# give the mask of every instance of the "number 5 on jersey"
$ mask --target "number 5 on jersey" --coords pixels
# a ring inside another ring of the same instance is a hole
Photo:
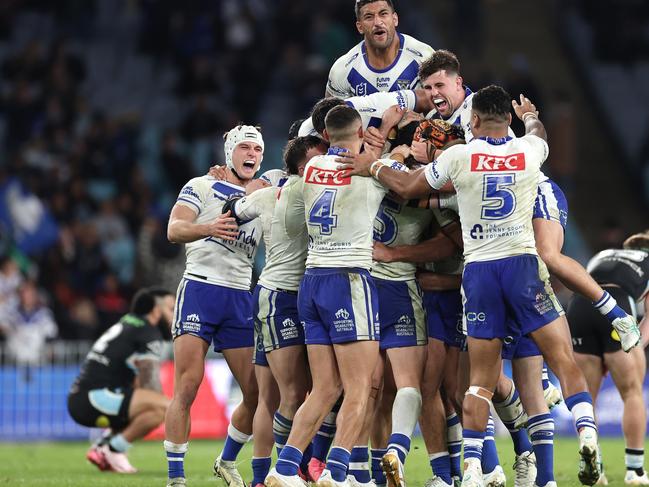
[[[482,199],[484,203],[482,206],[482,218],[489,220],[499,220],[508,217],[514,212],[516,205],[516,200],[514,192],[507,187],[515,184],[515,174],[508,173],[506,174],[485,174],[483,180],[483,194]]]
[[[325,189],[315,201],[309,211],[308,224],[314,226],[318,226],[319,230],[322,235],[331,235],[332,231],[337,225],[337,215],[333,213],[336,194],[336,189]]]

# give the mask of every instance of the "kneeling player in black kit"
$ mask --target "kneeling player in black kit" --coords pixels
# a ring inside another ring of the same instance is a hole
[[[627,353],[623,352],[616,332],[611,330],[610,323],[601,313],[594,309],[591,303],[580,295],[575,295],[569,306],[568,315],[576,361],[586,377],[594,402],[604,377],[609,370],[624,404],[622,426],[626,444],[625,457],[626,468],[625,485],[649,485],[649,478],[643,467],[646,426],[646,411],[642,389],[646,368],[644,347],[635,347]],[[649,318],[649,231],[630,236],[624,243],[623,249],[608,249],[597,254],[588,262],[587,270],[601,287],[606,290],[629,315],[636,317],[636,302],[643,302],[645,318],[640,325],[643,346],[647,345]]]
[[[145,288],[137,292],[131,304],[131,311],[110,328],[94,343],[68,396],[68,410],[72,418],[82,426],[108,428],[103,438],[88,451],[86,458],[102,470],[109,470],[121,473],[135,473],[136,469],[128,461],[126,453],[132,442],[143,437],[163,422],[169,399],[163,395],[159,375],[159,363],[163,341],[170,338],[170,324],[173,316],[174,296],[168,291],[156,288]]]

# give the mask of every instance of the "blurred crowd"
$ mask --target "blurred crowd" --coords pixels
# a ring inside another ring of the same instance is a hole
[[[163,127],[151,150],[143,141],[144,126],[138,114],[116,114],[94,108],[93,93],[87,90],[88,63],[83,51],[69,47],[81,40],[90,44],[99,33],[97,16],[106,2],[58,1],[56,8],[47,1],[17,1],[0,8],[0,37],[5,43],[20,33],[11,31],[15,17],[29,11],[54,18],[60,30],[55,37],[40,37],[37,31],[22,47],[4,52],[0,65],[0,121],[4,128],[0,174],[0,338],[12,343],[33,332],[43,338],[94,339],[127,310],[129,298],[137,287],[154,283],[175,289],[184,267],[184,249],[166,240],[166,219],[177,190],[196,173],[189,149],[193,141],[215,139],[239,120],[256,121],[273,92],[293,94],[288,102],[282,98],[286,118],[301,116],[323,92],[328,68],[336,57],[356,41],[353,32],[353,11],[345,0],[329,0],[317,3],[282,1],[270,8],[269,2],[142,0],[138,2],[118,2],[137,19],[135,50],[176,73],[171,94],[189,108],[172,127],[161,121]],[[155,187],[144,173],[142,160],[153,157],[158,172]],[[218,145],[210,144],[208,158],[219,162]],[[277,127],[281,136],[289,128]]]

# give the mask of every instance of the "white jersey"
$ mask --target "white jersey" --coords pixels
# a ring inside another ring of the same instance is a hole
[[[344,150],[337,147],[331,147],[326,155],[314,156],[305,167],[303,197],[309,240],[307,267],[337,267],[370,269],[372,265],[373,233],[373,223],[382,200],[388,190],[372,178],[354,176],[342,177],[342,171],[338,171],[337,167],[340,163],[336,161],[337,154]]]
[[[259,279],[259,283],[269,289],[278,290],[297,291],[304,272],[307,258],[308,236],[305,218],[303,195],[303,178],[292,174],[280,190],[272,218],[270,244],[268,248],[266,265]]]
[[[415,110],[417,103],[417,98],[414,90],[401,90],[392,92],[379,92],[364,96],[357,96],[346,99],[345,103],[359,112],[364,130],[370,127],[380,127],[383,113],[389,108],[394,105],[398,105],[402,108],[411,110]],[[312,118],[308,117],[301,125],[297,136],[303,136],[312,135],[319,136],[313,125]]]
[[[332,96],[343,98],[366,95],[381,91],[394,91],[408,89],[413,89],[420,86],[418,74],[420,64],[433,54],[434,50],[426,44],[419,41],[408,35],[397,33],[400,43],[400,47],[396,59],[389,67],[379,70],[372,68],[368,62],[365,41],[361,41],[348,52],[336,60],[330,71],[327,86],[327,92]]]
[[[235,289],[250,290],[253,262],[262,233],[261,220],[257,219],[239,226],[239,234],[235,241],[227,241],[214,237],[203,238],[186,244],[186,266],[184,278],[215,284]],[[218,181],[212,177],[205,175],[190,180],[181,190],[176,203],[190,208],[197,213],[196,223],[203,224],[213,221],[222,213],[222,209],[229,197],[245,194],[245,188],[223,181]]]
[[[238,200],[234,206],[234,214],[240,221],[246,223],[255,219],[259,218],[261,222],[263,238],[266,250],[266,257],[268,254],[268,249],[270,244],[271,222],[274,209],[280,187],[272,186],[260,189]]]
[[[426,166],[424,175],[432,188],[440,189],[450,180],[456,189],[463,236],[465,262],[492,260],[522,254],[537,254],[532,223],[532,213],[540,175],[540,167],[548,156],[548,146],[544,140],[534,135],[527,135],[521,138],[475,139],[467,145],[456,145],[444,151],[437,160]]]

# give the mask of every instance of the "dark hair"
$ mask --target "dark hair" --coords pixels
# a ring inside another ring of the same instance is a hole
[[[343,139],[350,134],[351,129],[355,123],[361,125],[362,121],[360,115],[355,109],[345,104],[345,105],[336,106],[330,110],[325,118],[325,127],[329,136],[330,143],[332,139],[338,140]]]
[[[501,87],[496,85],[491,85],[477,91],[473,97],[472,102],[472,108],[479,113],[482,119],[486,121],[490,120],[500,122],[506,122],[510,113],[512,100],[508,92]]]
[[[326,142],[315,136],[309,135],[294,138],[287,143],[283,153],[283,159],[286,166],[286,172],[291,175],[295,175],[298,174],[298,168],[300,164],[304,159],[308,151],[312,148],[320,146],[326,147]]]
[[[289,141],[294,139],[298,136],[299,130],[301,126],[305,119],[296,119],[291,125],[288,132],[288,139]]]
[[[460,64],[456,55],[448,50],[436,50],[429,58],[422,62],[419,69],[419,79],[422,81],[431,75],[441,70],[456,74],[460,74]]]
[[[148,288],[143,288],[137,291],[131,302],[131,312],[138,315],[143,316],[147,314],[153,310],[156,304],[156,298],[174,294],[169,291],[160,287],[146,287]]]
[[[345,104],[344,100],[334,97],[327,97],[318,101],[314,106],[311,113],[312,122],[315,130],[318,134],[322,134],[325,128],[325,118],[330,110],[335,107]]]
[[[357,19],[360,19],[361,8],[369,4],[374,3],[378,1],[385,1],[392,10],[395,11],[394,5],[392,1],[393,0],[356,0],[355,7],[355,14]]]

